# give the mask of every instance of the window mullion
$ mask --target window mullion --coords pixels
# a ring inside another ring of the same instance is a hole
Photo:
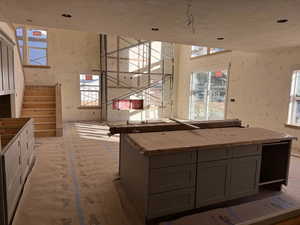
[[[28,38],[27,29],[28,31],[27,26],[25,26],[24,29],[24,54],[23,52],[24,56],[24,62],[25,64],[29,64],[28,58],[29,60],[28,51],[29,53],[28,48],[28,40],[27,36]]]

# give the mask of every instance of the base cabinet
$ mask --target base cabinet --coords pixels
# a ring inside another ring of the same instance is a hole
[[[262,152],[262,144],[237,145],[234,147],[227,147],[211,149],[202,149],[191,151],[184,151],[177,153],[170,153],[154,155],[142,155],[130,139],[124,139],[121,151],[121,183],[129,198],[141,213],[146,222],[158,218],[220,203],[244,197],[258,193],[259,182],[261,174]],[[289,150],[284,149],[284,153]]]
[[[23,188],[31,167],[33,163],[34,154],[33,150],[34,146],[34,142],[33,127],[32,119],[12,119],[16,121],[5,120],[6,124],[11,123],[12,125],[7,125],[8,129],[12,129],[9,127],[17,127],[13,122],[20,125],[20,126],[15,135],[13,135],[8,143],[0,148],[0,166],[1,170],[0,177],[0,224],[3,225],[9,225],[12,221],[13,216],[17,206]]]

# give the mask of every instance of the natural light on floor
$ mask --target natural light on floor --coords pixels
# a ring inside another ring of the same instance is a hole
[[[77,132],[78,132],[80,138],[86,139],[90,139],[103,141],[110,142],[118,142],[119,140],[119,136],[117,135],[112,136],[108,138],[109,128],[105,125],[101,124],[97,125],[89,123],[79,122],[81,123],[75,123],[75,127]]]

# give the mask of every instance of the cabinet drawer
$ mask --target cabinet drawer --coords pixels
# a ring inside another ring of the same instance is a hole
[[[225,148],[221,149],[213,149],[199,150],[198,153],[198,162],[211,161],[225,159],[229,158],[229,150]]]
[[[182,189],[184,190],[180,190],[159,194],[151,195],[149,198],[148,211],[147,215],[148,219],[150,218],[154,218],[162,216],[164,216],[189,210],[193,209],[195,207],[194,204],[195,189]]]
[[[186,152],[169,154],[153,156],[151,156],[150,161],[150,167],[153,168],[159,168],[173,166],[187,164],[191,164],[196,162],[196,151],[192,151],[190,152]]]
[[[166,168],[156,169],[152,169],[150,172],[150,193],[158,193],[167,191],[171,191],[177,189],[193,187],[195,186],[196,172],[196,165],[188,165],[186,166],[170,167]]]
[[[238,146],[229,148],[231,149],[231,153],[232,157],[250,156],[253,155],[260,155],[261,153],[261,145],[246,145],[242,146]]]

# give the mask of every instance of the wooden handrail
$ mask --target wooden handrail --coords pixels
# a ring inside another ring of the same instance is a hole
[[[57,83],[55,86],[55,90],[56,108],[56,136],[59,137],[63,136],[63,131],[62,114],[62,103],[61,88],[61,84]]]

